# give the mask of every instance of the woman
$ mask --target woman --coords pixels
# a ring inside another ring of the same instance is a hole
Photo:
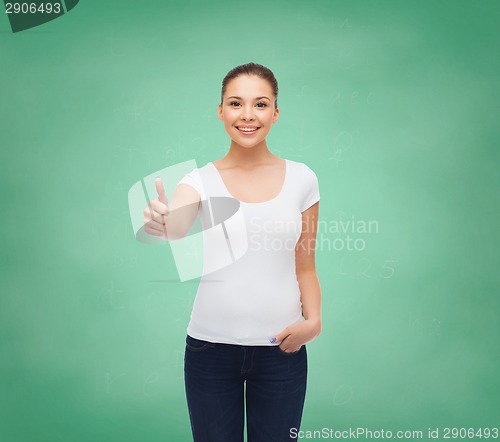
[[[158,196],[145,210],[145,232],[167,239],[175,239],[185,236],[196,216],[209,209],[200,203],[211,197],[229,197],[238,201],[244,215],[248,250],[230,264],[201,278],[187,332],[184,364],[185,388],[194,442],[243,442],[245,410],[248,442],[277,442],[295,440],[301,421],[307,382],[307,358],[306,345],[321,333],[321,290],[315,267],[315,247],[319,200],[318,182],[315,173],[306,164],[276,157],[269,150],[265,139],[279,116],[277,80],[269,69],[259,64],[249,63],[232,69],[223,80],[218,115],[231,139],[230,150],[224,157],[192,171],[180,181],[173,194],[170,208],[160,178],[156,181]]]

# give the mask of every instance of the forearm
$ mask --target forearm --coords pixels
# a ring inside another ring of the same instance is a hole
[[[318,335],[321,331],[322,326],[321,311],[321,289],[319,279],[316,270],[311,269],[297,273],[297,279],[301,295],[303,318],[316,324],[318,331]]]

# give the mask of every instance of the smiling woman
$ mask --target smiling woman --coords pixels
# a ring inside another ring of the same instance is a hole
[[[171,206],[177,207],[216,197],[232,198],[242,210],[242,226],[228,228],[225,237],[231,246],[247,246],[242,255],[224,267],[202,276],[196,295],[187,331],[184,364],[185,386],[191,426],[195,442],[243,442],[246,412],[247,442],[291,441],[290,428],[299,428],[305,399],[307,379],[307,344],[321,333],[321,292],[315,265],[315,236],[319,207],[319,187],[316,175],[306,164],[278,157],[268,150],[266,138],[272,127],[278,120],[280,111],[277,105],[278,85],[273,73],[262,65],[250,63],[231,70],[223,80],[221,101],[218,105],[218,116],[230,138],[229,152],[223,157],[185,175],[173,193]],[[149,231],[160,236],[170,229],[168,222],[158,213],[151,218]],[[223,250],[214,250],[209,237],[204,235],[204,256],[219,256]],[[198,204],[198,214],[202,221],[211,219],[210,204]],[[169,215],[165,197],[162,193],[163,205],[152,203]]]
[[[233,150],[236,150],[236,145],[243,147],[253,147],[261,145],[262,151],[267,136],[273,124],[278,121],[279,111],[277,104],[277,82],[269,83],[266,79],[256,75],[242,73],[232,78],[230,82],[225,79],[223,86],[222,100],[219,105],[218,116],[223,123],[227,132],[232,139]],[[228,75],[233,76],[232,70]],[[236,68],[237,72],[243,70]]]

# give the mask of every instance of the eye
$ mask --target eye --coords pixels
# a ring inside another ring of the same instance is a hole
[[[267,104],[263,102],[260,102],[256,105],[260,106],[258,105],[263,105],[261,106],[259,107],[263,107],[262,108],[267,106]]]
[[[235,101],[231,101],[230,104],[230,106],[233,106],[234,104],[239,105],[239,102]]]

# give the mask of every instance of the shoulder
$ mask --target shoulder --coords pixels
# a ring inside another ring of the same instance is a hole
[[[196,177],[200,178],[206,175],[207,173],[211,168],[211,163],[209,162],[203,166],[194,168],[186,174],[187,176]]]
[[[210,168],[210,162],[201,167],[196,167],[187,172],[177,184],[186,184],[194,188],[199,194],[201,198],[205,198],[206,193],[205,188],[208,182],[210,182],[209,178],[210,176],[209,172]]]
[[[317,179],[316,173],[305,163],[287,159],[288,164],[290,165],[291,173],[295,174],[298,177],[313,179]]]
[[[292,174],[291,185],[294,190],[293,194],[296,196],[296,200],[301,213],[302,213],[310,207],[320,199],[319,184],[318,179],[315,172],[305,163],[291,160],[287,160],[289,165],[291,166]]]

